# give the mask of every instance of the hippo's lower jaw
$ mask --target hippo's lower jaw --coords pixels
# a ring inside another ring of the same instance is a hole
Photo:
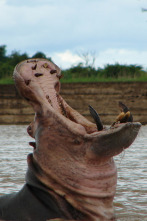
[[[33,107],[36,113],[34,122],[28,127],[28,133],[35,138],[36,143],[31,143],[34,148],[33,155],[29,155],[28,160],[29,167],[35,177],[45,186],[48,192],[52,191],[63,198],[83,214],[85,220],[111,220],[113,217],[113,198],[115,194],[116,182],[116,169],[112,157],[122,152],[125,148],[129,147],[137,136],[141,124],[129,122],[115,125],[109,129],[104,129],[98,132],[96,126],[70,107],[59,94],[60,88],[59,78],[61,77],[60,70],[56,65],[44,59],[30,59],[17,65],[14,72],[14,77],[17,87],[21,94]],[[76,218],[68,211],[64,211],[68,218]],[[27,180],[27,182],[34,185],[30,177]],[[57,199],[60,205],[60,200]]]

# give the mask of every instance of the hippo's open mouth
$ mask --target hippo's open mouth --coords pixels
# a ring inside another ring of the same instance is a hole
[[[16,85],[20,93],[33,107],[36,114],[36,119],[48,114],[48,118],[53,119],[54,117],[54,121],[62,123],[62,127],[66,128],[72,133],[78,136],[83,136],[84,139],[93,140],[92,145],[96,152],[100,154],[102,147],[110,150],[112,147],[118,146],[118,141],[121,148],[126,148],[133,142],[137,135],[141,124],[139,123],[133,123],[129,110],[126,110],[127,107],[121,103],[120,104],[123,114],[119,115],[115,123],[108,129],[104,129],[99,117],[95,110],[90,106],[90,111],[96,123],[97,124],[92,123],[75,110],[70,107],[64,100],[59,93],[60,91],[60,84],[59,79],[62,77],[60,69],[56,65],[49,61],[45,59],[29,59],[18,64],[14,71],[14,77]],[[32,134],[30,133],[34,138],[35,135],[35,126]],[[121,151],[115,151],[115,154],[117,154]]]
[[[20,93],[32,106],[35,112],[35,118],[28,128],[28,132],[36,141],[29,144],[34,147],[33,154],[28,154],[28,165],[27,184],[36,186],[37,179],[37,187],[42,188],[42,183],[46,191],[53,195],[57,201],[60,208],[69,219],[67,220],[72,220],[76,216],[75,220],[95,221],[96,220],[114,220],[112,203],[115,193],[117,176],[116,172],[116,168],[112,157],[122,152],[125,148],[129,147],[137,136],[141,123],[132,123],[133,119],[131,113],[125,105],[120,102],[121,113],[112,124],[109,128],[105,128],[102,124],[98,114],[90,105],[89,108],[90,112],[96,123],[92,123],[75,110],[70,107],[59,94],[60,90],[60,83],[61,73],[59,68],[51,62],[45,59],[30,59],[20,63],[15,67],[14,76],[16,86]],[[79,211],[73,215],[72,207],[68,207],[67,202]],[[82,215],[82,218],[78,218],[76,214]]]

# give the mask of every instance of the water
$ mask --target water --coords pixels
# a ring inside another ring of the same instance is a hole
[[[141,130],[137,138],[131,147],[121,154],[115,158],[118,170],[118,180],[116,196],[115,195],[114,203],[116,215],[118,221],[147,221],[147,126],[142,126]],[[27,126],[4,126],[0,125],[0,195],[17,191],[22,187],[26,180],[24,180],[27,167],[26,157],[28,153],[32,152],[32,147],[27,143],[33,140],[28,135],[26,131]]]

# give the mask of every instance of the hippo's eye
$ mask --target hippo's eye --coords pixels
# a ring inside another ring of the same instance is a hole
[[[41,73],[35,73],[35,77],[39,77],[44,75]]]
[[[57,70],[54,69],[49,72],[52,74],[57,73]]]

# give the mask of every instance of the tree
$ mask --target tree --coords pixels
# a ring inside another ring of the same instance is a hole
[[[14,66],[20,62],[24,60],[28,59],[28,55],[26,53],[20,54],[19,52],[15,51],[13,51],[9,57],[9,63]]]
[[[83,63],[85,67],[89,67],[93,68],[95,64],[96,56],[96,55],[95,51],[90,51],[86,52],[80,52],[76,53],[80,56],[79,57],[85,62]]]
[[[1,47],[0,45],[0,62],[5,60],[6,58],[6,45],[2,45]]]
[[[42,58],[50,60],[52,63],[52,61],[51,57],[47,57],[44,53],[40,52],[36,52],[32,57],[33,58]]]
[[[45,54],[41,52],[37,52],[31,57],[34,58],[42,58],[46,59],[47,58]]]

